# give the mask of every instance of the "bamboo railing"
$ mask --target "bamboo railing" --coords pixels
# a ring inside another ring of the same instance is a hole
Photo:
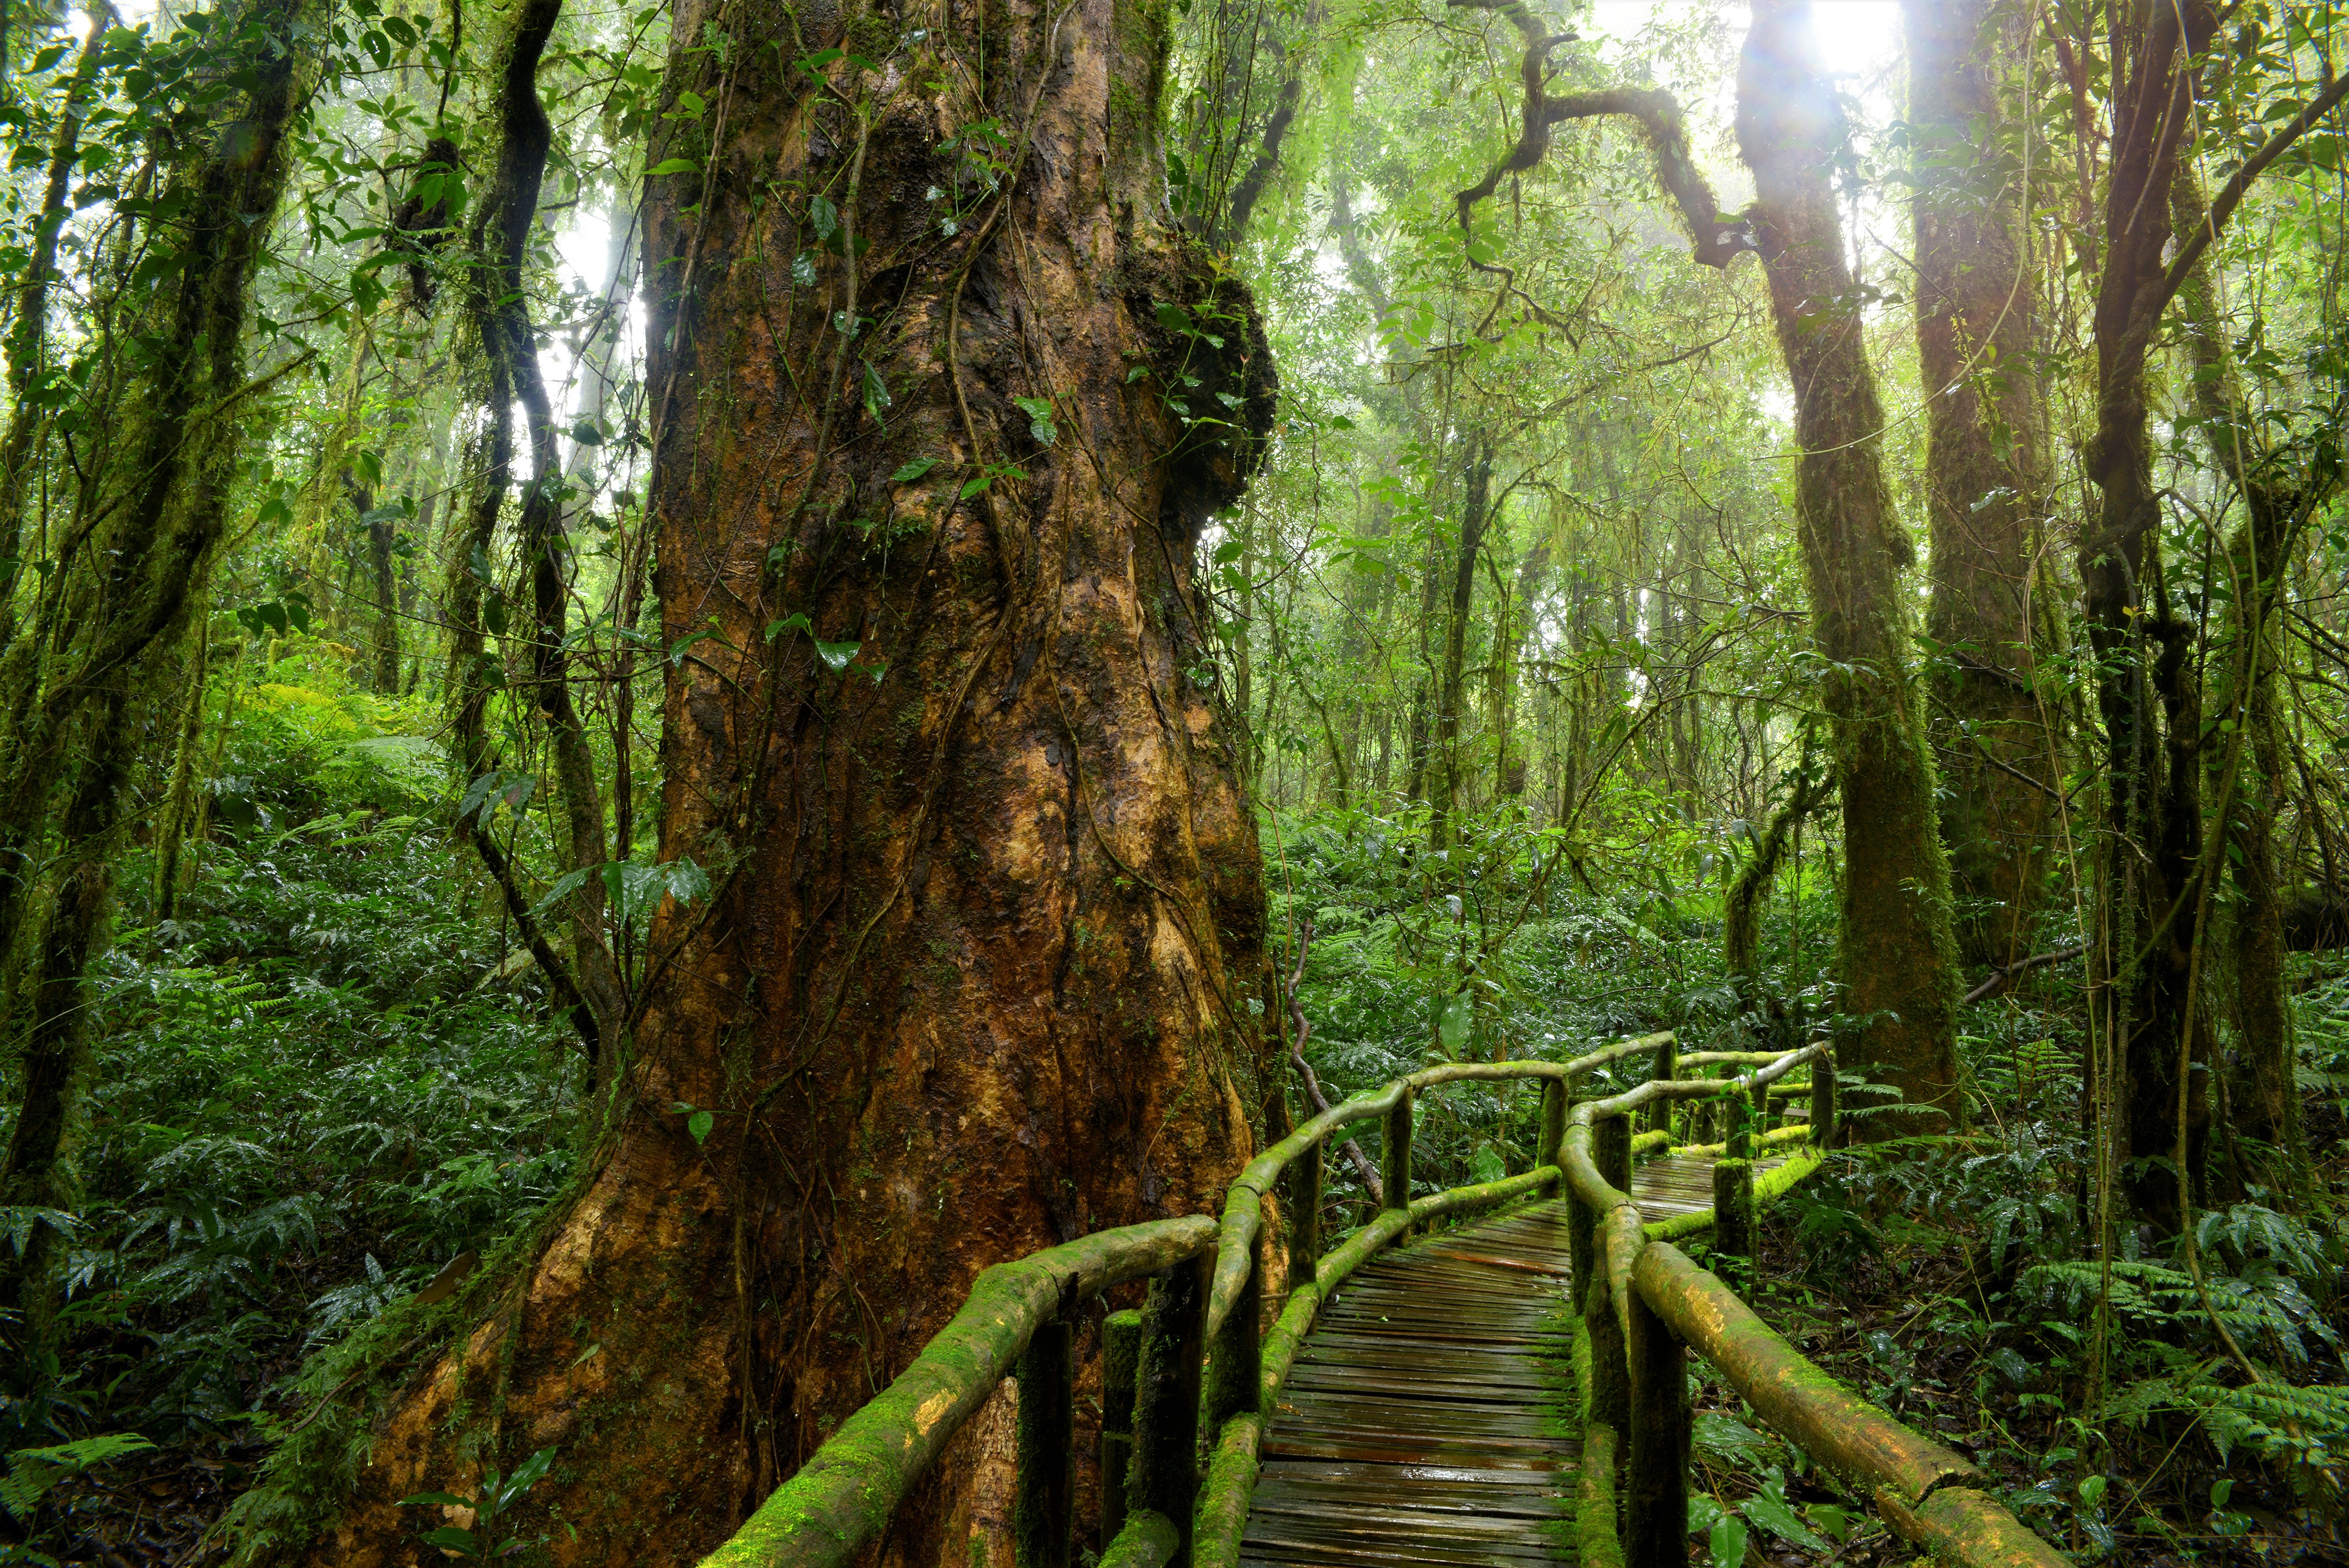
[[[1323,1112],[1248,1163],[1230,1186],[1220,1220],[1194,1216],[1110,1230],[982,1271],[962,1309],[886,1390],[855,1412],[702,1568],[843,1568],[880,1534],[908,1490],[1008,1375],[1019,1383],[1014,1537],[1019,1568],[1070,1568],[1074,1531],[1074,1330],[1080,1305],[1119,1282],[1149,1280],[1146,1307],[1110,1314],[1103,1336],[1102,1568],[1236,1568],[1270,1414],[1321,1304],[1364,1262],[1426,1222],[1564,1187],[1574,1285],[1583,1294],[1576,1357],[1585,1411],[1578,1532],[1584,1568],[1684,1564],[1691,1417],[1684,1351],[1703,1355],[1767,1424],[1872,1499],[1889,1526],[1956,1568],[2057,1568],[2064,1562],[1990,1495],[1971,1464],[1858,1398],[1770,1330],[1719,1276],[1699,1268],[1671,1242],[1710,1227],[1718,1260],[1753,1258],[1755,1209],[1816,1169],[1835,1122],[1835,1074],[1824,1045],[1779,1054],[1678,1053],[1667,1032],[1625,1042],[1570,1061],[1444,1064],[1400,1079]],[[1537,1164],[1520,1176],[1411,1199],[1412,1132],[1417,1095],[1453,1082],[1530,1080],[1543,1086]],[[1715,1156],[1713,1209],[1649,1224],[1629,1194],[1635,1151],[1671,1147],[1670,1109],[1677,1100],[1717,1106],[1726,1122],[1723,1142],[1682,1150]],[[1373,1117],[1383,1122],[1383,1210],[1325,1257],[1319,1232],[1325,1147],[1333,1133]],[[1289,1290],[1274,1326],[1260,1334],[1266,1257],[1264,1199],[1284,1180]],[[1573,1104],[1568,1085],[1601,1066],[1642,1054],[1652,1057],[1651,1080],[1621,1095]],[[1808,1123],[1769,1131],[1775,1100],[1809,1098]],[[1763,1147],[1794,1146],[1789,1159],[1756,1180],[1752,1159]],[[1747,1069],[1740,1077],[1682,1077],[1703,1068]],[[1807,1064],[1808,1085],[1777,1085]]]

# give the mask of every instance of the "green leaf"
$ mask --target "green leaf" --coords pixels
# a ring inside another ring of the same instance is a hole
[[[861,648],[860,642],[829,642],[815,640],[814,646],[820,659],[833,671],[843,670],[855,658]]]
[[[1744,1523],[1733,1517],[1724,1516],[1713,1524],[1707,1541],[1712,1568],[1743,1568],[1748,1540],[1748,1532]]]
[[[688,1119],[688,1130],[697,1146],[704,1144],[714,1126],[714,1114],[707,1110],[695,1110]]]
[[[769,622],[764,632],[764,640],[771,643],[780,636],[788,631],[797,629],[811,629],[810,623],[804,614],[795,613],[790,616]]]
[[[937,464],[939,460],[935,457],[925,457],[909,461],[893,472],[888,478],[892,483],[907,483],[920,479]]]
[[[696,161],[684,158],[670,158],[662,161],[646,171],[647,179],[671,175],[698,173],[700,166]]]
[[[1030,416],[1030,434],[1040,444],[1049,447],[1057,441],[1057,426],[1052,418],[1053,405],[1049,398],[1022,398],[1013,399],[1016,405]]]
[[[868,361],[864,363],[864,404],[868,415],[878,421],[883,411],[890,408],[892,400],[885,383],[873,365]]]
[[[592,421],[582,419],[572,427],[570,433],[578,444],[589,447],[600,447],[603,443],[603,434]]]
[[[1154,305],[1154,315],[1160,325],[1168,331],[1188,334],[1195,330],[1193,320],[1189,313],[1182,306],[1162,302]]]
[[[992,483],[991,477],[983,474],[967,482],[959,488],[958,500],[968,500],[988,490]]]
[[[838,210],[833,202],[820,193],[812,197],[809,203],[809,217],[819,241],[828,240],[840,227]]]
[[[471,1501],[445,1492],[423,1492],[398,1500],[397,1506],[419,1506],[472,1507]]]
[[[422,1533],[420,1539],[425,1544],[467,1555],[479,1555],[476,1535],[472,1531],[454,1526],[443,1526]]]
[[[1472,1000],[1464,991],[1452,998],[1443,1013],[1439,1025],[1439,1037],[1446,1056],[1456,1059],[1467,1040],[1473,1013]]]
[[[1742,1511],[1746,1518],[1775,1536],[1815,1552],[1826,1552],[1830,1544],[1795,1511],[1785,1497],[1783,1480],[1773,1475],[1755,1494],[1742,1504]]]

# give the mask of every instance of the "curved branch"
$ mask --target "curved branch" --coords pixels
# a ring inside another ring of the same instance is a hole
[[[2208,247],[2223,230],[2256,177],[2349,95],[2349,73],[2337,78],[2290,121],[2276,130],[2233,174],[2211,202],[2202,222],[2181,243],[2147,309],[2156,315],[2178,292]]]
[[[1275,49],[1289,66],[1263,130],[1259,149],[1250,166],[1233,189],[1218,235],[1226,245],[1235,245],[1245,234],[1253,211],[1280,163],[1281,151],[1301,100],[1306,66],[1305,59],[1290,57],[1290,51],[1276,43]],[[1309,39],[1318,35],[1324,15],[1324,5],[1318,1],[1309,7],[1300,26],[1299,38]]]
[[[1451,7],[1497,10],[1516,27],[1526,43],[1520,68],[1525,98],[1519,141],[1476,185],[1455,194],[1455,202],[1464,239],[1473,239],[1474,207],[1493,195],[1505,176],[1534,168],[1547,152],[1552,127],[1562,121],[1613,116],[1628,118],[1637,125],[1651,154],[1658,181],[1678,207],[1692,239],[1694,259],[1702,265],[1723,268],[1738,251],[1757,248],[1749,220],[1723,218],[1709,184],[1691,157],[1678,102],[1665,90],[1622,88],[1550,98],[1546,84],[1550,49],[1577,36],[1574,33],[1546,34],[1522,0],[1446,0]],[[1508,271],[1470,254],[1471,266],[1479,272],[1502,273]]]

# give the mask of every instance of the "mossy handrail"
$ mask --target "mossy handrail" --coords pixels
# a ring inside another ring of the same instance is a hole
[[[1578,1365],[1585,1369],[1585,1456],[1621,1453],[1624,1531],[1613,1531],[1615,1490],[1605,1476],[1586,1476],[1578,1532],[1586,1568],[1657,1568],[1685,1563],[1689,1413],[1682,1346],[1700,1352],[1768,1425],[1873,1499],[1882,1518],[1905,1538],[1959,1568],[2060,1568],[2065,1561],[1984,1490],[1985,1477],[1968,1460],[1868,1403],[1794,1349],[1714,1274],[1699,1267],[1660,1233],[1682,1234],[1703,1224],[1647,1223],[1630,1193],[1630,1113],[1660,1100],[1692,1096],[1696,1085],[1655,1080],[1616,1096],[1574,1106],[1559,1147],[1575,1231],[1588,1237],[1593,1267],[1576,1272],[1575,1286],[1587,1293]],[[1715,1203],[1702,1223],[1752,1229],[1754,1131],[1742,1115],[1715,1168]],[[1770,1085],[1806,1062],[1814,1064],[1814,1104],[1833,1106],[1833,1065],[1824,1044],[1791,1053],[1734,1082],[1763,1104]]]
[[[1679,1360],[1683,1339],[1713,1360],[1765,1419],[1876,1495],[1880,1512],[1908,1537],[1964,1568],[2060,1563],[2007,1511],[1976,1489],[1972,1468],[1851,1396],[1771,1333],[1731,1289],[1668,1243],[1716,1222],[1724,1192],[1735,1197],[1723,1228],[1750,1248],[1751,1205],[1815,1169],[1820,1151],[1806,1149],[1755,1184],[1746,1157],[1791,1137],[1825,1140],[1834,1121],[1834,1075],[1822,1046],[1781,1053],[1677,1053],[1669,1031],[1607,1047],[1568,1062],[1444,1063],[1330,1108],[1247,1163],[1231,1183],[1220,1218],[1197,1215],[1107,1231],[982,1271],[961,1309],[889,1387],[860,1409],[712,1555],[703,1568],[843,1568],[879,1533],[913,1483],[1015,1368],[1021,1394],[1014,1534],[1019,1568],[1067,1568],[1072,1560],[1072,1327],[1078,1304],[1122,1282],[1151,1280],[1146,1311],[1112,1315],[1103,1390],[1133,1404],[1130,1431],[1103,1430],[1123,1484],[1105,1487],[1101,1568],[1226,1568],[1237,1561],[1270,1412],[1321,1303],[1365,1262],[1424,1222],[1562,1187],[1573,1200],[1574,1280],[1588,1289],[1585,1471],[1586,1563],[1677,1563],[1685,1549],[1687,1412]],[[1417,1092],[1458,1081],[1530,1081],[1544,1085],[1536,1166],[1519,1176],[1411,1198],[1412,1118]],[[1672,1147],[1669,1125],[1631,1137],[1632,1113],[1703,1098],[1727,1102],[1733,1127],[1715,1173],[1716,1209],[1646,1225],[1627,1191],[1634,1149]],[[1385,1208],[1325,1256],[1319,1246],[1324,1149],[1332,1133],[1382,1117]],[[1289,1292],[1272,1329],[1259,1335],[1265,1269],[1264,1199],[1288,1177]],[[1806,1063],[1813,1066],[1809,1127],[1759,1133],[1774,1084]],[[1570,1106],[1573,1078],[1646,1052],[1658,1075],[1625,1094]],[[1618,1454],[1633,1502],[1629,1558],[1613,1528],[1611,1502]],[[1741,1077],[1682,1079],[1683,1070],[1744,1066]],[[1203,1483],[1195,1465],[1204,1419],[1210,1459]]]

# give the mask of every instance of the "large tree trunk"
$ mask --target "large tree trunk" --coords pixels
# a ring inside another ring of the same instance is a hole
[[[647,229],[662,641],[667,649],[662,857],[699,862],[715,888],[659,913],[636,1068],[595,1170],[517,1275],[486,1291],[477,1330],[420,1372],[388,1414],[321,1563],[405,1562],[416,1521],[396,1500],[549,1445],[562,1459],[518,1521],[556,1563],[690,1563],[710,1548],[947,1321],[981,1266],[1104,1227],[1210,1209],[1247,1152],[1259,1038],[1247,1006],[1262,963],[1260,860],[1201,669],[1206,611],[1193,579],[1194,542],[1211,511],[1234,500],[1274,411],[1270,363],[1250,306],[1166,221],[1154,132],[1164,68],[1163,13],[1123,0],[843,18],[851,56],[820,86],[792,60],[844,34],[795,35],[792,11],[687,0],[675,36],[799,37],[792,47],[680,50],[671,83],[709,107],[652,157],[691,157],[701,172],[654,179]],[[963,1564],[993,1524],[972,1465],[1009,1433],[999,1401],[898,1513],[886,1560]],[[1187,423],[1164,390],[1196,375],[1194,413],[1236,402],[1229,424]]]
[[[1957,936],[1969,962],[2006,964],[2027,950],[2040,905],[2059,764],[2034,689],[2037,664],[2052,645],[2053,620],[2035,554],[2047,481],[2033,337],[2035,306],[2017,192],[1984,141],[1984,128],[1998,123],[2007,27],[1992,22],[1991,0],[1904,0],[1909,57],[1919,360],[1929,408],[1926,473],[1930,527],[1929,633],[1940,650],[1933,671],[1938,701],[1931,717],[1943,784],[1940,821],[1958,904]]]
[[[1843,134],[1833,90],[1816,61],[1807,4],[1795,0],[1757,0],[1739,69],[1738,140],[1756,182],[1755,225],[1780,342],[1796,396],[1798,524],[1818,646],[1834,668],[1824,681],[1845,825],[1839,955],[1843,1011],[1865,1018],[1864,1034],[1843,1046],[1847,1064],[1874,1063],[1911,1105],[1957,1112],[1954,1021],[1956,993],[1948,867],[1935,819],[1935,772],[1909,660],[1904,573],[1913,556],[1882,474],[1878,441],[1885,422],[1865,348],[1860,298],[1849,268],[1829,177]],[[1937,1117],[1872,1117],[1878,1136],[1926,1129]]]

